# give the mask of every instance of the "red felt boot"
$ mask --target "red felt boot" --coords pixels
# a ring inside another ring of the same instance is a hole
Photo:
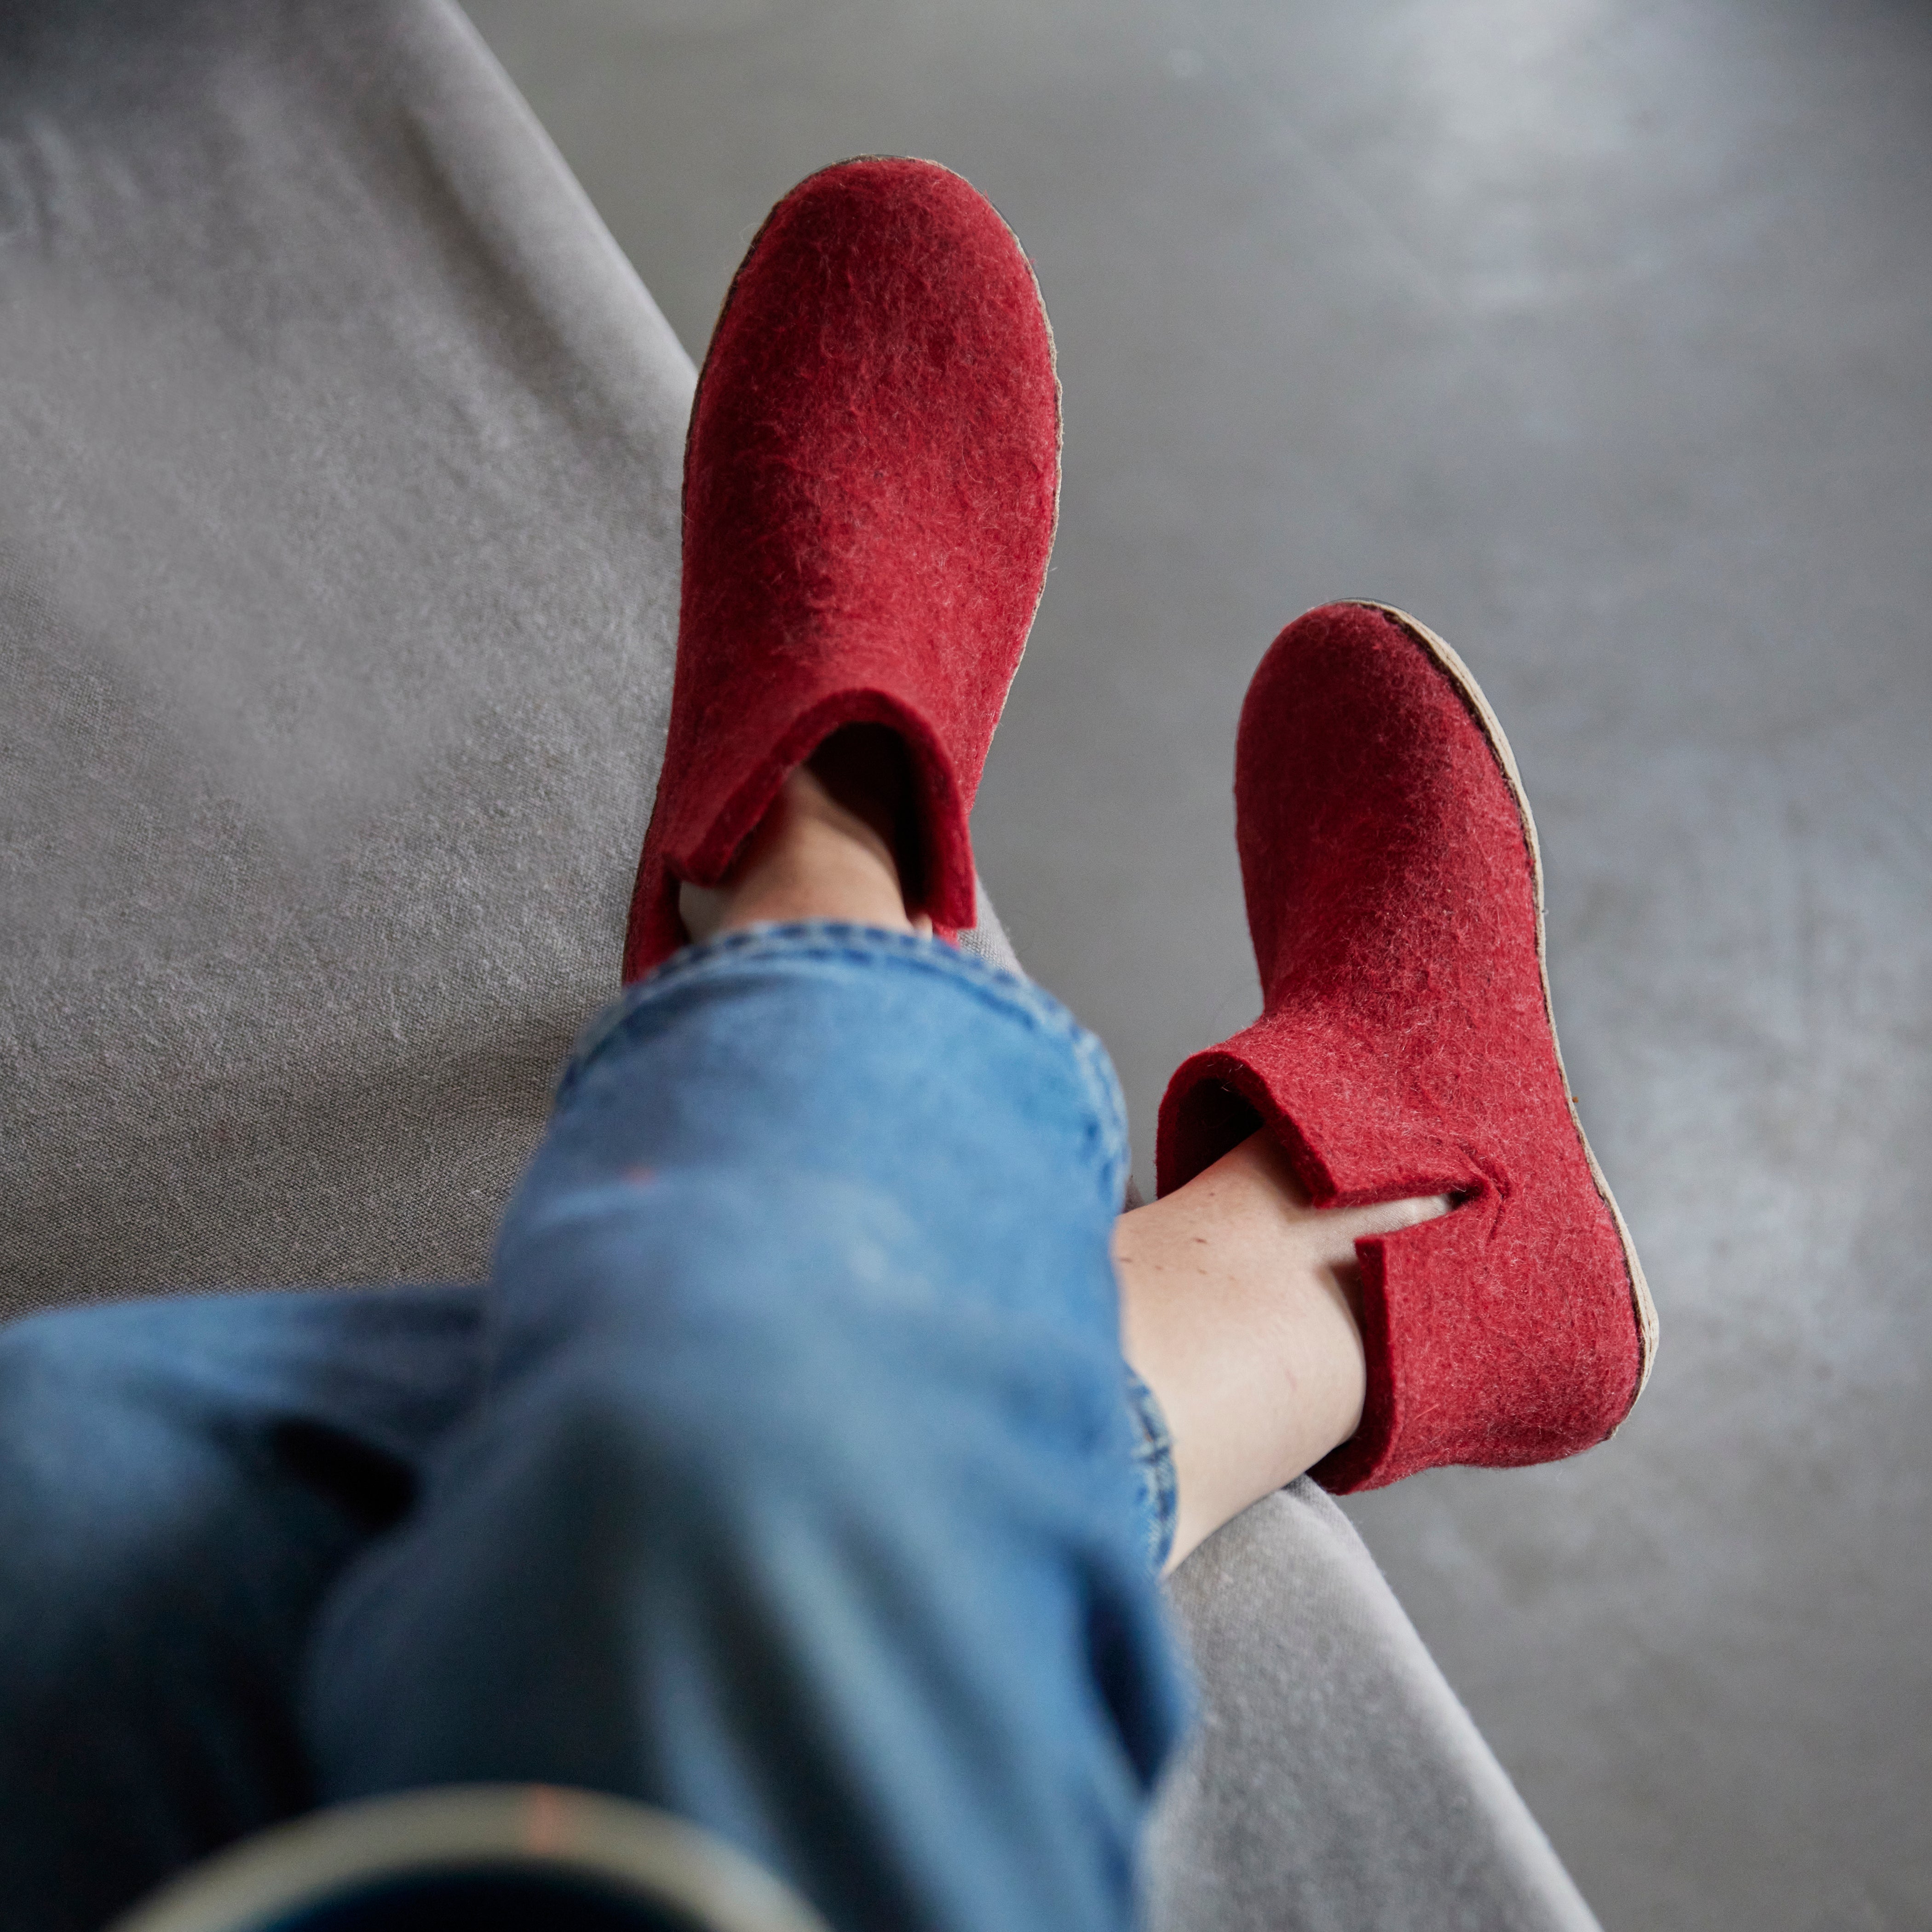
[[[1448,646],[1404,614],[1370,604],[1317,609],[1288,627],[1262,660],[1244,704],[1235,760],[1238,840],[1249,919],[1266,997],[1261,1020],[1176,1071],[1160,1109],[1157,1160],[1160,1192],[1180,1186],[1262,1124],[1274,1132],[1318,1207],[1448,1193],[1457,1204],[1440,1219],[1358,1244],[1369,1386],[1360,1429],[1312,1472],[1332,1490],[1372,1488],[1438,1463],[1520,1465],[1560,1458],[1606,1438],[1628,1413],[1649,1371],[1656,1318],[1634,1247],[1576,1120],[1555,1037],[1544,968],[1541,874],[1534,830],[1507,740],[1472,676]]]
[[[1054,529],[1059,477],[1059,397],[1050,332],[1028,262],[998,214],[964,179],[928,161],[874,157],[846,162],[809,178],[777,204],[740,265],[716,328],[698,387],[685,458],[681,621],[665,759],[633,896],[623,976],[634,980],[686,942],[676,903],[679,881],[717,884],[790,770],[841,725],[888,725],[904,739],[912,765],[921,847],[905,880],[909,914],[925,910],[943,930],[974,925],[975,883],[967,821],[988,746],[1040,598]]]

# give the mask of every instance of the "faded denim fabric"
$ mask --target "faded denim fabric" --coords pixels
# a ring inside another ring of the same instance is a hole
[[[1127,1158],[1118,1091],[1102,1048],[1042,991],[934,942],[856,927],[757,928],[682,953],[602,1016],[572,1057],[548,1136],[507,1214],[486,1287],[195,1298],[38,1316],[0,1333],[0,1885],[47,1932],[92,1924],[200,1851],[317,1802],[429,1784],[503,1778],[586,1785],[658,1804],[721,1833],[801,1889],[838,1928],[1120,1928],[1132,1924],[1138,1828],[1184,1704],[1148,1558],[1161,1539],[1157,1412],[1124,1400],[1108,1238]]]

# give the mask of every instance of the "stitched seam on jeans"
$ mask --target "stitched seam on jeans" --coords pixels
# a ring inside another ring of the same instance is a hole
[[[933,940],[838,922],[814,921],[738,932],[680,952],[637,986],[654,988],[704,970],[715,962],[766,951],[775,957],[838,959],[866,965],[896,962],[971,991],[986,1004],[1022,1014],[1033,1022],[1074,1038],[1089,1033],[1058,1001],[1034,982]]]

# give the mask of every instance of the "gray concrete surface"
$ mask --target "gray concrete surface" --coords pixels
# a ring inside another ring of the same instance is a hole
[[[1064,530],[1046,604],[992,764],[977,821],[981,859],[1029,964],[1103,1034],[1120,1061],[1144,1154],[1167,1070],[1253,1010],[1227,798],[1232,724],[1246,674],[1282,622],[1336,594],[1375,594],[1414,608],[1472,662],[1510,730],[1545,835],[1558,1010],[1588,1124],[1645,1250],[1665,1325],[1653,1390],[1616,1444],[1546,1472],[1426,1475],[1354,1511],[1413,1614],[1612,1932],[1856,1932],[1932,1925],[1931,1174],[1932,910],[1932,9],[1902,0],[981,0],[962,6],[853,0],[476,0],[472,9],[694,352],[764,208],[800,174],[854,151],[915,152],[959,167],[994,196],[1035,257],[1059,334],[1069,423]]]

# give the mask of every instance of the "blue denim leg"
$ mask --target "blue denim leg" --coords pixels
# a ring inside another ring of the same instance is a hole
[[[1152,1390],[1130,1366],[1125,1370],[1126,1390],[1136,1474],[1141,1492],[1145,1558],[1150,1574],[1162,1574],[1173,1545],[1178,1514],[1178,1479],[1172,1438],[1165,1416]]]
[[[0,1328],[0,1926],[33,1932],[92,1932],[184,1863],[314,1803],[314,1783],[294,1718],[295,1688],[315,1608],[346,1564],[408,1509],[420,1454],[472,1401],[480,1360],[482,1290],[458,1288],[202,1296],[96,1307],[35,1317]]]
[[[352,1570],[324,1608],[308,1681],[305,1719],[322,1790],[332,1798],[470,1778],[540,1779],[602,1788],[665,1806],[728,1837],[809,1895],[838,1928],[1070,1932],[1131,1924],[1134,1844],[1150,1789],[1181,1718],[1181,1691],[1148,1563],[1148,1529],[1123,1384],[1108,1238],[1126,1158],[1118,1091],[1101,1048],[1045,994],[935,944],[857,928],[759,928],[684,953],[628,994],[587,1038],[566,1078],[555,1120],[502,1232],[488,1392],[432,1457],[421,1508]]]

